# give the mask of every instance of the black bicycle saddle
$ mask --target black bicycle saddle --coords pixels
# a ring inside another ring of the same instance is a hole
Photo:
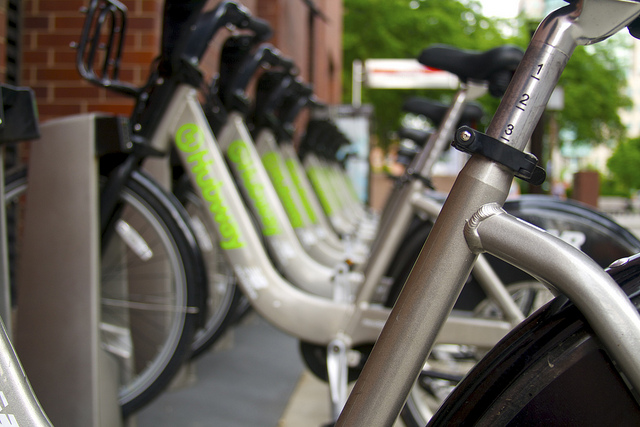
[[[525,53],[519,47],[508,45],[502,46],[483,52],[464,50],[446,45],[435,45],[423,50],[418,59],[421,64],[434,68],[447,71],[457,75],[462,82],[473,81],[488,82],[490,93],[494,96],[499,97],[503,95],[510,81],[512,75]]]
[[[409,97],[403,104],[402,109],[407,112],[424,116],[433,122],[437,125],[443,120],[445,115],[449,108],[447,104],[421,97]],[[474,103],[466,103],[463,110],[459,123],[462,124],[473,124],[478,121],[483,117],[483,111],[481,105]]]
[[[440,123],[448,110],[449,106],[437,101],[420,97],[410,97],[405,100],[402,106],[403,111],[418,115],[422,115],[436,124]]]
[[[398,137],[402,139],[408,139],[414,142],[419,146],[423,147],[431,134],[430,131],[421,130],[412,128],[401,127],[398,131]]]

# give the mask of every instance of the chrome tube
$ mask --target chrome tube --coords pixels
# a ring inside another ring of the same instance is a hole
[[[465,228],[465,234],[470,246],[476,251],[490,253],[527,272],[550,287],[566,295],[578,308],[624,373],[626,377],[636,389],[640,389],[640,315],[633,304],[619,286],[601,267],[585,254],[571,245],[536,227],[510,215],[496,204],[490,204],[481,208],[470,220]]]
[[[39,427],[51,427],[51,423],[37,399],[15,352],[1,319],[0,320],[0,410],[0,425],[16,426],[21,425]]]

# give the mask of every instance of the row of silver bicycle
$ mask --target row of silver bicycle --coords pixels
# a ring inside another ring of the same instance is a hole
[[[457,75],[461,83],[451,105],[410,98],[403,107],[438,124],[430,135],[405,131],[418,148],[407,154],[406,168],[381,214],[372,213],[356,198],[336,152],[347,142],[331,120],[330,112],[296,74],[295,64],[267,42],[271,27],[234,1],[225,1],[202,13],[203,2],[167,3],[162,50],[144,86],[136,88],[118,78],[126,26],[126,8],[116,0],[90,0],[78,47],[77,67],[85,80],[136,99],[131,117],[91,116],[95,139],[72,142],[92,145],[96,161],[95,192],[99,269],[99,342],[118,366],[118,402],[124,419],[162,392],[187,359],[203,353],[250,306],[271,324],[299,339],[302,358],[312,372],[329,383],[333,419],[339,425],[390,426],[400,415],[406,425],[513,424],[529,421],[554,425],[636,423],[638,415],[640,320],[634,303],[638,293],[638,239],[611,219],[582,205],[542,196],[527,196],[505,201],[514,176],[538,185],[546,178],[535,157],[522,152],[573,49],[599,41],[636,22],[640,3],[620,0],[577,0],[544,19],[526,52],[508,45],[477,53],[442,45],[425,48],[418,61]],[[44,167],[48,159],[36,152],[28,170],[7,173],[5,186],[9,268],[16,271],[5,283],[17,297],[13,309],[19,313],[38,292],[28,290],[40,262],[36,250],[42,242],[43,207],[53,203],[41,194],[76,190],[67,181],[54,179],[63,167],[73,172],[80,160]],[[10,413],[19,424],[47,425],[48,421],[19,370],[6,370]],[[429,188],[433,166],[452,141],[455,148],[471,155],[450,193],[445,196]],[[229,29],[215,79],[205,83],[198,66],[213,36]],[[485,134],[471,126],[481,113],[473,101],[487,92],[503,99]],[[300,142],[294,137],[296,120],[305,108],[311,113]],[[9,123],[34,122],[31,107],[18,109]],[[67,119],[40,126],[44,135],[72,122]],[[64,251],[72,237],[63,235],[54,251]],[[6,335],[2,357],[14,355]],[[43,227],[55,228],[54,215]],[[347,383],[357,380],[349,397]],[[247,92],[255,79],[255,94]]]

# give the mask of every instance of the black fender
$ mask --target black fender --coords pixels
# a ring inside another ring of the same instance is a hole
[[[520,425],[528,421],[543,425],[638,425],[640,421],[640,408],[624,380],[575,306],[564,297],[557,297],[516,327],[504,338],[473,368],[445,401],[431,420],[429,426],[490,424],[495,425]],[[637,307],[640,300],[640,255],[635,255],[607,270]]]
[[[640,240],[609,217],[589,206],[575,201],[565,200],[543,195],[524,195],[508,201],[504,204],[505,210],[513,215],[550,232],[579,248],[604,268],[616,260],[640,252]],[[405,238],[387,272],[387,276],[395,279],[386,302],[389,307],[394,303],[433,225],[429,219],[424,220],[416,216],[410,226]],[[479,302],[487,298],[472,274],[469,278],[456,304],[456,309],[465,310],[473,310]],[[511,265],[490,255],[486,255],[489,262],[501,279],[506,284],[529,280],[534,280],[531,276]]]

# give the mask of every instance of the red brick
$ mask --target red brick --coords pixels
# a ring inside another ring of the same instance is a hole
[[[53,54],[53,62],[58,65],[62,65],[66,64],[68,65],[75,64],[77,53],[78,52],[74,49],[69,48],[65,50],[56,50]]]
[[[33,0],[23,0],[23,9],[26,15],[33,14],[37,12],[35,9],[36,9],[36,2]]]
[[[45,66],[48,62],[48,56],[47,52],[24,51],[22,55],[22,61],[31,65]]]
[[[134,6],[130,6],[136,8],[136,11],[146,13],[151,13],[155,15],[160,16],[162,9],[164,6],[164,2],[155,0],[144,0],[140,1],[136,1]],[[128,0],[127,7],[129,3],[133,4],[134,3]]]
[[[0,2],[0,38],[2,38],[4,43],[4,38],[6,35],[6,29],[7,21],[2,4],[1,0]]]
[[[47,98],[48,96],[48,87],[45,85],[40,85],[34,84],[36,85],[30,85],[30,86],[34,91],[35,95],[38,100],[43,100],[44,102]]]
[[[134,70],[127,67],[123,67],[120,69],[119,76],[119,80],[127,82],[133,81],[135,77],[135,72]]]
[[[129,116],[131,113],[133,107],[133,103],[127,105],[119,104],[91,104],[87,106],[87,112],[103,112],[112,114]]]
[[[81,33],[84,24],[85,18],[83,14],[76,14],[78,15],[73,17],[69,16],[56,16],[53,20],[54,24],[54,28],[56,31],[63,30],[67,30],[71,29],[76,31],[78,35]]]
[[[49,30],[49,23],[50,19],[48,17],[44,17],[26,16],[23,22],[25,30],[29,31],[30,30]]]
[[[156,49],[159,53],[160,39],[160,33],[156,34],[140,34],[140,41],[141,45],[137,48],[150,49]]]
[[[75,67],[63,68],[59,68],[55,69],[43,67],[44,68],[38,68],[36,72],[36,76],[39,81],[75,81],[80,79],[79,74]]]
[[[35,33],[31,33],[28,31],[24,31],[22,37],[23,44],[24,48],[24,50],[28,50],[32,49],[35,43],[36,38],[36,34]]]
[[[84,100],[98,98],[100,94],[101,89],[96,86],[90,86],[66,87],[55,87],[53,90],[53,95],[54,99],[59,100],[66,100],[75,99]]]
[[[33,12],[48,12],[52,13],[63,12],[67,12],[71,11],[78,12],[81,8],[86,6],[86,1],[82,0],[41,0],[36,3],[38,8]]]
[[[77,42],[78,38],[78,35],[66,34],[38,34],[36,41],[36,49],[49,48],[68,48],[72,42]]]
[[[133,52],[124,52],[122,59],[122,64],[138,64],[146,66],[149,66],[158,55],[158,51],[135,51]]]
[[[136,31],[145,30],[150,31],[154,30],[159,27],[159,26],[155,19],[151,17],[136,17],[138,18],[133,18],[128,21],[127,26],[127,32],[132,31]]]
[[[64,116],[75,114],[79,114],[81,112],[81,106],[78,104],[68,104],[54,103],[38,102],[38,109],[40,117],[48,117],[48,118]]]

